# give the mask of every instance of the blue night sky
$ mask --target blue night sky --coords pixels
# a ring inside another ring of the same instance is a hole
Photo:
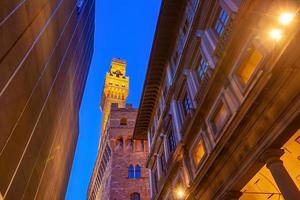
[[[66,199],[71,200],[81,200],[86,199],[86,194],[90,178],[96,157],[99,138],[101,114],[99,107],[101,93],[104,81],[105,73],[109,70],[111,59],[115,57],[127,60],[127,74],[130,78],[130,90],[127,102],[132,103],[134,107],[138,107],[142,90],[154,34],[161,1],[162,0],[136,0],[132,1],[110,0],[96,0],[95,42],[94,53],[80,110],[80,129],[78,142],[67,192]]]

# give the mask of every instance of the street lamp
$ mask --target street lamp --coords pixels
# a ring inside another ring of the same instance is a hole
[[[286,25],[290,24],[294,17],[294,14],[289,12],[286,12],[282,13],[279,17],[279,21],[282,25]]]
[[[179,200],[184,199],[185,196],[185,192],[183,188],[182,187],[178,187],[175,191],[176,200],[177,199],[181,199]]]
[[[275,28],[271,30],[270,33],[270,37],[276,41],[279,41],[282,37],[282,30],[277,28]]]

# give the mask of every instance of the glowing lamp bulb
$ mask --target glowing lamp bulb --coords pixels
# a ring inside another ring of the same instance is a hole
[[[178,199],[183,199],[185,195],[185,193],[183,189],[182,188],[178,188],[176,191],[176,195]]]
[[[282,13],[279,17],[279,22],[284,25],[288,25],[293,20],[294,16],[292,13],[286,12],[284,13]]]
[[[276,41],[280,40],[282,36],[282,31],[279,29],[272,29],[270,33],[270,37]]]

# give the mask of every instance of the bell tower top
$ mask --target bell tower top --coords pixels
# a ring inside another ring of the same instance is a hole
[[[128,95],[129,87],[129,78],[126,74],[126,61],[119,59],[114,58],[111,63],[110,70],[106,74],[104,85],[102,93],[101,102],[100,107],[102,111],[102,120],[101,135],[105,129],[109,114],[110,114],[111,106],[114,102],[114,104],[118,104],[118,107],[123,108],[125,104]]]
[[[124,75],[125,77],[126,71],[126,61],[119,59],[113,58],[111,64],[110,74],[111,73],[120,75]]]

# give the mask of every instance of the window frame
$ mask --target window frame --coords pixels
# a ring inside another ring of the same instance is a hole
[[[257,41],[255,41],[254,36],[251,36],[249,40],[246,43],[236,61],[234,65],[233,70],[231,74],[231,76],[238,88],[242,95],[245,96],[253,87],[257,81],[261,76],[262,73],[264,69],[265,64],[268,59],[268,51],[264,48],[262,44],[261,44]],[[257,65],[246,84],[242,83],[238,74],[239,73],[238,71],[240,70],[247,55],[247,51],[252,45],[256,50],[260,52],[262,56],[261,60]]]
[[[182,107],[184,112],[183,113],[185,118],[188,114],[188,113],[192,111],[194,107],[188,91],[186,90],[184,93],[182,101]]]
[[[231,111],[227,101],[226,100],[224,95],[224,91],[221,91],[220,95],[219,96],[215,102],[209,114],[208,120],[207,123],[209,128],[210,128],[213,138],[215,141],[216,142],[219,140],[222,135],[221,133],[222,133],[224,129],[228,124],[232,115],[232,111]],[[214,122],[214,119],[217,113],[218,107],[219,109],[220,104],[223,104],[224,107],[226,112],[225,118],[221,128],[217,129],[217,128]]]
[[[207,141],[205,140],[204,136],[204,132],[201,130],[196,137],[190,148],[189,152],[190,162],[192,167],[192,171],[194,175],[200,170],[207,157],[208,153]],[[194,160],[194,156],[193,156],[195,148],[196,148],[200,141],[202,141],[203,146],[204,150],[204,153],[198,164],[196,164]]]
[[[221,5],[219,4],[217,7],[216,13],[214,17],[213,23],[212,24],[212,28],[217,38],[219,38],[223,36],[224,32],[228,22],[230,19],[230,12]],[[225,13],[226,15],[226,17],[224,21],[223,22],[222,15],[223,17]],[[220,32],[217,30],[217,26],[222,28]]]
[[[128,178],[130,179],[134,179],[135,177],[135,168],[133,164],[130,164],[128,167]]]
[[[141,171],[142,167],[138,164],[134,167],[134,178],[137,179],[142,178],[142,175]],[[138,177],[137,175],[137,171],[139,175]]]
[[[207,73],[210,67],[210,65],[207,60],[202,51],[201,51],[199,56],[197,64],[195,68],[196,73],[199,80],[200,85],[203,80],[204,80]],[[202,77],[201,75],[202,72]]]
[[[195,108],[192,96],[190,93],[187,80],[187,77],[185,76],[183,81],[182,82],[180,89],[174,94],[177,101],[176,106],[177,104],[176,109],[179,111],[180,121],[183,126],[188,118],[191,116]],[[190,101],[187,103],[188,99]]]

